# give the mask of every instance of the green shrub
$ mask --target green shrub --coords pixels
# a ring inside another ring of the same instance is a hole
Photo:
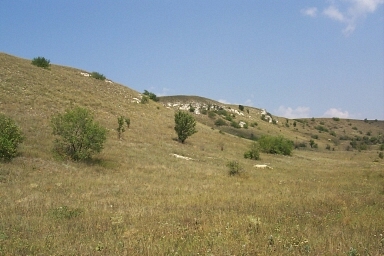
[[[314,128],[316,129],[320,132],[328,132],[328,129],[325,127],[321,125],[319,125]]]
[[[51,123],[54,135],[59,136],[55,140],[54,150],[60,155],[68,156],[74,160],[84,160],[90,158],[92,154],[101,152],[104,143],[106,139],[107,130],[103,127],[93,121],[93,117],[87,109],[79,107],[68,110],[63,114],[58,114],[52,118]]]
[[[22,133],[21,130],[12,119],[0,113],[0,159],[7,161],[8,161],[17,156],[17,153],[18,145],[23,142],[24,138]]]
[[[249,159],[259,160],[260,159],[259,146],[256,142],[253,142],[250,147],[250,150],[246,151],[244,154],[244,158]]]
[[[216,113],[213,111],[208,111],[208,117],[212,119],[214,119],[216,117]]]
[[[287,139],[282,136],[275,136],[263,135],[258,141],[262,152],[267,153],[274,154],[291,155],[291,151],[292,151],[294,146],[293,142]]]
[[[125,133],[124,122],[127,126],[128,129],[130,125],[130,119],[128,118],[123,117],[125,116],[121,116],[119,117],[118,118],[118,126],[117,130],[118,134],[118,139],[121,139],[121,136],[124,131]]]
[[[336,121],[340,121],[340,118],[338,117],[333,117],[333,120]]]
[[[379,155],[379,158],[383,159],[384,157],[384,156],[383,152],[379,152],[378,157]]]
[[[91,77],[96,79],[104,81],[106,78],[104,75],[97,72],[92,72],[91,75]]]
[[[316,139],[318,139],[318,135],[311,135],[311,138]]]
[[[156,94],[153,93],[146,90],[145,89],[143,94],[149,97],[149,99],[154,100],[152,101],[158,102],[159,100],[159,99]]]
[[[47,69],[50,67],[50,60],[46,59],[43,57],[36,57],[38,58],[34,58],[31,63],[33,64],[31,65],[34,65],[38,67],[41,67]]]
[[[241,128],[240,124],[238,122],[234,121],[232,121],[231,124],[231,126],[238,129]]]
[[[232,122],[233,120],[233,118],[229,115],[224,117],[226,118],[225,119],[228,121]]]
[[[334,131],[330,131],[329,135],[330,134],[332,136],[336,137],[336,133]]]
[[[227,125],[226,121],[225,121],[221,118],[220,118],[216,120],[214,124],[217,126],[220,126]]]
[[[144,95],[143,95],[141,99],[141,104],[145,104],[149,103],[149,97]]]
[[[384,151],[384,144],[381,144],[379,148],[381,150],[379,151]]]
[[[178,136],[178,140],[183,144],[185,140],[192,135],[197,132],[195,126],[196,126],[196,122],[192,115],[186,112],[180,111],[179,111],[175,113],[175,126],[174,128]]]
[[[240,111],[244,111],[244,106],[243,105],[239,105],[239,109]]]
[[[240,175],[243,171],[243,169],[241,165],[240,165],[238,161],[231,161],[226,164],[226,165],[229,169],[228,173],[229,173],[230,176]]]

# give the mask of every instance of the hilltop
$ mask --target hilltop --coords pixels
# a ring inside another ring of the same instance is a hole
[[[362,253],[365,249],[373,255],[381,255],[384,251],[380,235],[384,224],[384,160],[378,156],[383,142],[384,122],[376,120],[353,120],[334,118],[285,119],[260,108],[226,104],[196,96],[173,96],[161,97],[159,102],[139,103],[143,94],[109,79],[103,81],[85,75],[93,72],[57,65],[44,69],[31,65],[31,61],[0,53],[0,111],[15,120],[26,137],[20,148],[20,155],[10,162],[0,163],[0,192],[2,203],[0,207],[0,254],[11,255],[95,255],[148,255],[189,254],[238,255],[324,254],[341,255],[354,248]],[[103,151],[89,162],[75,162],[56,158],[52,151],[54,137],[50,123],[52,116],[74,106],[86,107],[92,111],[96,121],[108,129],[107,140]],[[297,148],[291,156],[263,154],[260,161],[245,159],[243,155],[253,142],[264,135],[281,135],[293,141]],[[197,121],[197,132],[182,144],[177,141],[174,129],[174,112],[180,108],[192,112]],[[122,115],[131,119],[130,128],[118,139],[117,118]],[[229,177],[227,163],[236,160],[245,172],[241,176]],[[254,164],[267,164],[274,169],[256,170]],[[317,143],[317,149],[309,146],[310,139]]]

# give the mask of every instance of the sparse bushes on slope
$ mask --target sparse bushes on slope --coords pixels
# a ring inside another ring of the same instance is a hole
[[[44,68],[48,69],[50,66],[50,60],[46,59],[43,57],[36,57],[38,58],[34,58],[31,63],[33,64],[31,65],[35,65],[35,66]]]
[[[290,155],[291,155],[291,151],[293,150],[294,144],[293,142],[287,139],[282,136],[272,136],[264,135],[258,140],[260,147],[261,151],[265,153],[275,154]]]
[[[12,119],[0,113],[0,159],[8,161],[17,156],[17,151],[18,145],[22,142],[24,138],[20,129]]]
[[[175,126],[174,128],[178,136],[178,140],[182,143],[190,136],[197,132],[195,128],[196,124],[196,122],[192,115],[191,116],[188,112],[179,111],[175,113]]]
[[[58,114],[52,118],[51,123],[53,130],[53,134],[59,136],[55,141],[55,151],[59,154],[68,156],[74,160],[84,160],[90,158],[95,153],[99,153],[103,149],[103,145],[106,139],[106,129],[93,121],[93,117],[87,109],[79,107],[68,110],[63,114]]]

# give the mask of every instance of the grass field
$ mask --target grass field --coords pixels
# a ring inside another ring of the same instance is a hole
[[[127,87],[82,76],[77,69],[54,65],[48,70],[35,67],[27,60],[0,53],[0,112],[12,117],[21,127],[26,138],[20,149],[20,155],[10,162],[0,162],[0,255],[384,255],[384,160],[379,157],[379,144],[369,145],[366,150],[347,149],[351,140],[339,140],[340,136],[364,136],[381,138],[384,131],[384,121],[320,119],[297,120],[297,126],[293,127],[294,120],[288,120],[288,128],[285,118],[276,117],[280,122],[276,125],[261,121],[256,109],[250,108],[251,122],[257,121],[258,125],[247,130],[258,136],[263,134],[282,135],[296,142],[307,142],[307,147],[294,150],[291,156],[261,154],[261,161],[244,159],[243,155],[252,141],[220,131],[207,116],[198,116],[197,133],[181,144],[177,141],[174,129],[174,110],[152,101],[148,104],[136,104],[132,98],[139,97],[139,93]],[[89,162],[75,162],[55,157],[52,151],[54,137],[50,125],[50,117],[72,106],[82,106],[91,109],[98,121],[109,130],[104,150]],[[120,114],[130,118],[132,124],[119,141],[117,131],[117,118]],[[245,171],[239,176],[229,176],[226,163],[237,160]],[[273,169],[255,169],[254,164],[269,164]],[[336,132],[336,136],[318,130],[319,125]],[[318,148],[310,148],[308,142],[315,135]],[[171,155],[176,154],[192,158],[188,161]],[[325,149],[327,144],[331,144],[331,150]]]

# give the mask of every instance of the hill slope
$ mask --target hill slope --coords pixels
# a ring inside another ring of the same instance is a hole
[[[239,254],[250,255],[315,254],[343,255],[352,247],[361,252],[365,249],[372,255],[383,254],[381,237],[384,220],[384,161],[378,157],[378,144],[368,145],[368,150],[345,150],[353,137],[379,138],[383,132],[383,121],[317,119],[296,121],[273,116],[277,124],[261,121],[261,109],[245,107],[244,115],[233,113],[232,120],[249,122],[248,129],[225,126],[215,126],[214,122],[219,118],[224,118],[224,112],[216,112],[212,118],[208,113],[196,115],[198,133],[187,139],[185,144],[177,143],[174,128],[174,108],[168,106],[169,98],[147,104],[136,103],[141,94],[123,85],[98,80],[81,75],[82,70],[54,65],[48,71],[34,66],[29,61],[0,53],[0,112],[12,117],[21,127],[26,138],[20,149],[20,156],[8,163],[0,163],[0,255],[95,255],[125,255],[212,254],[216,255]],[[53,137],[49,122],[52,116],[72,106],[82,106],[91,109],[97,121],[109,130],[105,150],[88,163],[74,162],[55,159],[52,153]],[[308,142],[313,135],[317,135],[318,149],[295,150],[291,157],[261,154],[262,161],[253,161],[242,158],[250,145],[249,134],[259,137],[264,134],[280,134],[297,142]],[[120,141],[117,137],[117,117],[121,115],[131,118],[131,125]],[[226,163],[237,160],[245,172],[240,177],[229,177]],[[257,163],[267,163],[274,170],[257,170],[252,166]],[[192,101],[202,103],[215,101],[194,97]],[[238,106],[223,105],[227,111],[238,110]],[[324,149],[329,143],[336,151]],[[329,130],[319,133],[319,125]],[[340,136],[348,136],[348,140],[340,140]],[[174,154],[192,159],[177,158]]]

